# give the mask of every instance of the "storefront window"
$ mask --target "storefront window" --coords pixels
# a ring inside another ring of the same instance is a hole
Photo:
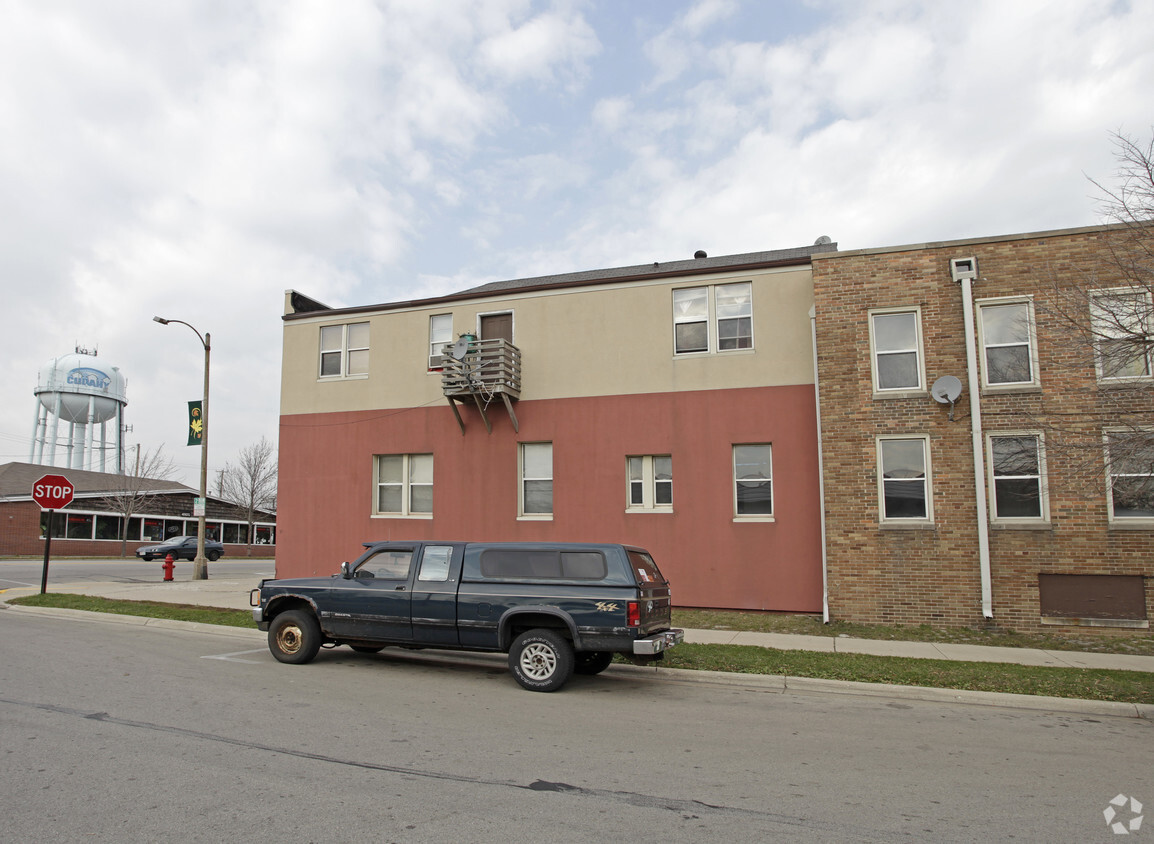
[[[119,534],[121,521],[120,516],[113,516],[97,515],[96,519],[95,538],[103,540],[115,540],[120,538]]]

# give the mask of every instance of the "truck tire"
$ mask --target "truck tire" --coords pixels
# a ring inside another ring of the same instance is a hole
[[[550,692],[558,690],[568,681],[574,670],[574,654],[571,643],[552,629],[539,628],[525,632],[516,638],[509,652],[508,664],[511,672],[520,685],[531,691]]]
[[[312,660],[318,653],[322,640],[319,624],[311,612],[300,610],[290,610],[276,616],[270,625],[268,639],[270,651],[278,661],[289,664],[304,664]]]
[[[575,655],[575,673],[585,675],[595,675],[601,673],[613,662],[613,652],[582,652]]]

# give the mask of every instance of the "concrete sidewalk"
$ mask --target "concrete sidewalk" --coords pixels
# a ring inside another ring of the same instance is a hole
[[[973,645],[899,641],[789,634],[710,630],[686,630],[686,642],[707,644],[733,644],[781,649],[839,653],[855,653],[899,657],[1016,664],[1039,666],[1111,669],[1154,672],[1154,656],[1145,656]],[[179,577],[172,582],[133,583],[95,582],[50,585],[50,592],[88,595],[113,599],[171,602],[201,606],[249,610],[249,592],[259,584],[257,580],[247,581],[211,579],[198,581]],[[38,593],[36,588],[18,588],[0,592],[0,600]]]

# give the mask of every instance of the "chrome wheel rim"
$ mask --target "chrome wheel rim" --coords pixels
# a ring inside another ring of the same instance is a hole
[[[535,643],[528,646],[522,650],[519,661],[522,672],[532,680],[545,680],[550,678],[555,672],[557,665],[557,656],[553,649],[545,644]]]

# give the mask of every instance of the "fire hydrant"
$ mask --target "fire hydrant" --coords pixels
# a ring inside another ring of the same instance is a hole
[[[164,574],[164,581],[169,582],[173,581],[173,574],[175,566],[174,556],[170,553],[166,557],[162,567]]]

